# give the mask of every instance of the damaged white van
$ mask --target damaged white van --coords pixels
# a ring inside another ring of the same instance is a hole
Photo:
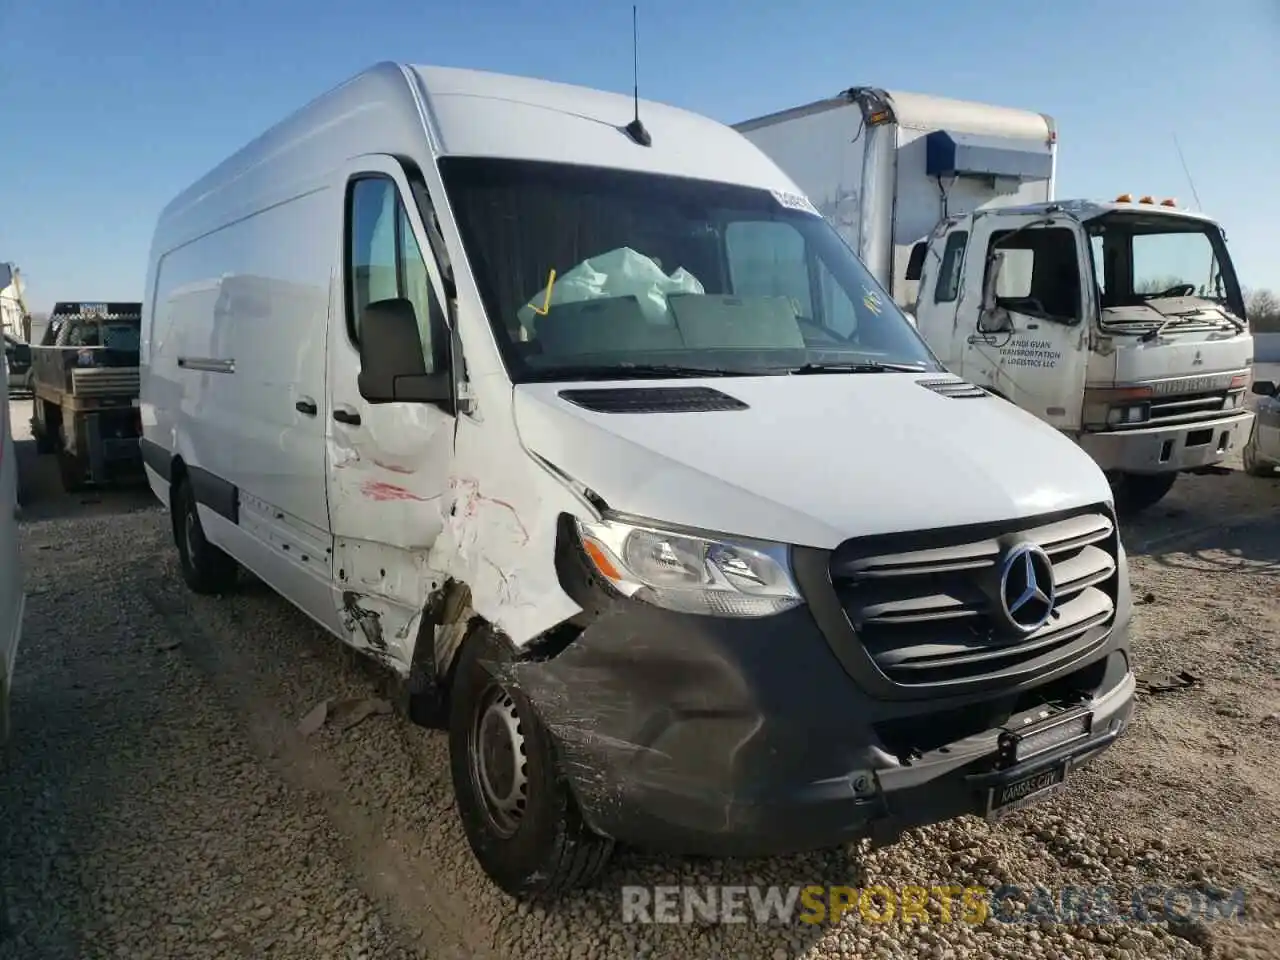
[[[494,882],[518,897],[552,896],[597,874],[615,842],[710,855],[761,855],[818,848],[971,812],[995,818],[1053,791],[1124,731],[1132,706],[1127,568],[1105,477],[1081,449],[1030,415],[947,374],[866,269],[777,166],[731,128],[671,107],[559,84],[461,70],[381,64],[315,100],[192,185],[163,211],[155,232],[145,296],[141,398],[149,483],[170,509],[183,576],[194,591],[226,592],[243,565],[337,636],[380,660],[404,679],[412,716],[448,727],[458,809],[474,852]]]

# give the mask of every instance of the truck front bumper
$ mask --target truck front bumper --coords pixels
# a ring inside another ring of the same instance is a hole
[[[1248,439],[1253,415],[1245,409],[1237,413],[1213,420],[1170,426],[1083,433],[1077,436],[1078,444],[1106,471],[1140,474],[1149,474],[1191,470],[1220,463]]]
[[[1001,765],[1002,725],[1009,726],[1011,690],[940,699],[885,701],[869,696],[839,663],[807,606],[762,619],[734,619],[671,613],[633,600],[609,603],[564,650],[549,658],[520,661],[513,666],[514,678],[554,737],[561,766],[588,823],[602,834],[639,847],[685,855],[750,857],[780,855],[836,846],[861,837],[892,841],[905,828],[987,811],[993,789],[1016,786],[1041,773],[1056,775],[1098,755],[1126,730],[1133,708],[1135,681],[1129,665],[1127,608],[1102,645],[1016,693],[1021,706],[1051,701],[1070,688],[1093,717],[1088,735],[1012,765]],[[932,745],[905,760],[891,746],[892,731],[905,725],[926,730]]]

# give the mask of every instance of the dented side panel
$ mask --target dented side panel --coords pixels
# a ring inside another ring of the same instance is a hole
[[[443,530],[428,559],[428,567],[469,586],[473,611],[503,632],[516,647],[523,647],[549,629],[580,612],[580,607],[562,590],[555,570],[556,523],[561,512],[590,516],[591,508],[523,450],[508,408],[481,425],[467,415],[458,419],[454,474],[447,495]]]

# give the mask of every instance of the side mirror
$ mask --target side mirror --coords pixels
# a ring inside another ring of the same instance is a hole
[[[371,403],[406,402],[444,403],[452,401],[452,382],[448,372],[428,373],[424,359],[415,309],[409,299],[397,298],[373,302],[366,307],[361,318],[360,339],[361,371],[358,378],[358,386],[361,396]]]
[[[1263,380],[1252,382],[1251,391],[1254,394],[1266,397],[1274,397],[1277,393],[1277,384],[1272,381]]]
[[[1002,251],[997,250],[991,252],[988,257],[988,265],[982,293],[982,301],[981,308],[984,313],[994,312],[998,307],[997,295],[998,283],[1005,262],[1006,254]]]
[[[13,281],[13,268],[11,263],[0,263],[0,290],[5,289],[11,285]]]
[[[1006,254],[1002,251],[994,250],[987,257],[987,269],[983,285],[982,298],[977,325],[978,332],[986,334],[1008,332],[1012,330],[1012,323],[1008,312],[999,306],[997,296],[998,282],[1004,265]]]

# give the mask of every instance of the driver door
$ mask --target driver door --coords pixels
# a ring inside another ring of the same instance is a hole
[[[1083,232],[1075,223],[1063,220],[1046,222],[1044,218],[995,215],[976,219],[965,261],[958,326],[964,338],[960,373],[968,380],[990,389],[1060,430],[1078,430],[1081,426],[1083,388],[1087,372],[1089,319],[1095,309],[1093,284],[1081,280],[1093,276]],[[993,249],[1005,253],[995,292],[1007,323],[1004,331],[983,333],[978,327]]]
[[[427,237],[418,203],[429,204],[425,186],[413,189],[402,166],[392,156],[366,155],[350,162],[335,198],[341,206],[336,277],[331,289],[326,397],[321,400],[328,460],[327,491],[333,538],[334,601],[353,645],[407,669],[415,639],[412,623],[424,608],[431,585],[425,557],[444,526],[441,505],[452,467],[455,418],[450,405],[421,402],[367,402],[360,393],[360,323],[365,306],[374,301],[403,297],[413,303],[427,373],[448,370],[450,341],[440,274]]]

